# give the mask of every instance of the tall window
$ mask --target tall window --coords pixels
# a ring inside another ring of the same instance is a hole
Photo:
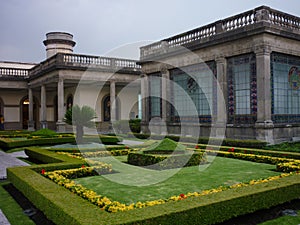
[[[206,64],[198,64],[190,66],[185,67],[181,69],[174,69],[170,71],[171,79],[173,81],[172,90],[172,95],[173,97],[172,102],[173,106],[172,115],[172,120],[179,123],[179,120],[187,122],[193,122],[195,119],[195,117],[199,118],[200,122],[211,122],[211,115],[212,113],[211,108],[213,104],[214,86],[214,79],[216,71],[214,61]]]
[[[234,123],[253,123],[256,121],[257,105],[256,79],[256,65],[255,58],[254,54],[245,55],[229,58],[228,61],[228,102],[229,122]]]
[[[271,53],[271,72],[272,94],[272,120],[276,123],[295,122],[300,123],[300,58],[292,56],[276,53]]]
[[[149,110],[150,116],[150,118],[155,117],[161,117],[161,77],[160,73],[156,73],[154,74],[150,74],[149,77],[149,92],[150,98],[149,104],[150,112]]]

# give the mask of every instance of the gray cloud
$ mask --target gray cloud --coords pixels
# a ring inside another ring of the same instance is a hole
[[[267,5],[273,8],[296,15],[300,14],[300,4],[299,0],[288,0],[284,1],[280,0],[227,0],[229,1],[219,0],[202,1],[196,0],[167,0],[163,1],[155,0],[151,1],[139,0],[41,0],[11,0],[9,1],[0,1],[0,25],[1,29],[0,42],[0,61],[9,61],[38,62],[45,59],[45,50],[42,42],[45,38],[46,33],[52,31],[62,31],[72,33],[77,44],[75,48],[76,53],[95,55],[102,55],[114,48],[124,44],[149,40],[153,41],[165,38],[215,21],[256,7],[262,5]]]

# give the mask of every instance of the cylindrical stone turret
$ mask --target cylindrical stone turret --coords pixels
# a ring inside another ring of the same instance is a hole
[[[43,42],[46,47],[46,52],[47,58],[49,58],[54,55],[58,53],[71,53],[73,52],[73,48],[77,42],[73,41],[73,35],[68,33],[62,32],[50,32],[46,34],[46,40],[43,41]]]

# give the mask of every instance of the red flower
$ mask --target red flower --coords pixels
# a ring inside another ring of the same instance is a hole
[[[127,146],[125,146],[125,149],[129,149],[129,147]]]
[[[46,174],[45,173],[45,169],[42,169],[41,172],[42,175]]]
[[[199,146],[197,145],[196,144],[195,149],[199,149]]]
[[[187,197],[183,194],[178,195],[183,199]]]
[[[231,152],[234,152],[234,147],[232,147],[231,150]]]
[[[81,168],[85,168],[85,165],[82,165]]]

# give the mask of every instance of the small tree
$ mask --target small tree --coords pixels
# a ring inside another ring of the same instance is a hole
[[[77,105],[75,105],[66,112],[65,117],[65,122],[70,125],[75,125],[76,127],[76,139],[77,143],[82,143],[83,139],[83,133],[84,135],[83,127],[91,127],[95,124],[91,121],[95,118],[96,118],[96,113],[94,109],[88,106],[84,106],[81,108]]]

